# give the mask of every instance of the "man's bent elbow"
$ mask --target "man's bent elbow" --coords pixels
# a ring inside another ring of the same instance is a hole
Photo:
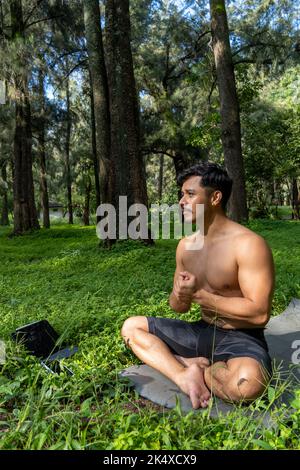
[[[182,308],[177,307],[172,309],[177,313],[187,313],[190,309],[191,308],[185,307],[180,307]]]
[[[175,303],[170,300],[169,303],[170,308],[176,312],[177,313],[186,313],[190,310],[190,306],[184,305],[180,305]]]
[[[270,316],[268,313],[260,313],[255,317],[255,321],[254,322],[256,327],[260,327],[261,328],[265,327],[269,320]]]

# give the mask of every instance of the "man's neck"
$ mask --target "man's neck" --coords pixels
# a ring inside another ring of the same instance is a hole
[[[219,234],[223,226],[227,223],[228,219],[224,212],[221,210],[217,211],[206,215],[204,221],[204,236],[205,236],[207,240],[211,239],[215,237],[215,235]]]

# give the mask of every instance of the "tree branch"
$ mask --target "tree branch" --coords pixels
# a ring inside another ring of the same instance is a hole
[[[208,103],[210,107],[211,105],[211,97],[217,83],[217,77],[215,77],[210,90],[208,97]]]
[[[166,70],[162,81],[164,89],[167,90],[168,80],[175,79],[179,78],[188,71],[185,69],[177,74],[172,76],[172,74],[176,68],[179,62],[180,63],[184,64],[186,60],[196,58],[200,51],[203,45],[200,48],[199,43],[203,37],[212,31],[208,30],[203,33],[199,34],[192,49],[186,54],[178,59],[176,63],[171,66],[169,65],[170,59],[170,46],[168,43],[167,48]]]
[[[88,60],[87,58],[85,59],[84,59],[80,61],[73,67],[72,68],[64,78],[63,80],[64,80],[70,76],[76,68],[80,67],[82,65],[86,64]]]
[[[49,66],[52,69],[58,62],[59,61],[64,57],[69,56],[74,54],[83,52],[87,52],[86,49],[77,49],[79,50],[69,51],[64,53],[59,56],[55,59],[55,62],[50,63]]]
[[[161,150],[153,148],[143,148],[142,151],[142,153],[146,155],[149,154],[163,154],[172,158],[172,159],[177,158],[166,150]]]
[[[58,86],[54,89],[53,94],[57,91],[58,87],[72,74],[74,70],[84,64],[86,64],[88,59],[85,59],[79,62],[73,67],[71,69],[60,81]]]
[[[26,26],[28,21],[32,15],[33,13],[39,6],[44,0],[38,0],[34,7],[32,9],[29,13],[27,17],[24,21],[24,27],[26,30]]]
[[[232,57],[233,57],[243,51],[246,50],[256,47],[270,47],[279,48],[284,47],[282,44],[266,43],[260,41],[256,43],[251,43],[246,45],[242,47],[236,51],[232,53]]]
[[[256,59],[244,58],[246,59],[241,59],[233,63],[234,67],[235,66],[241,63],[245,63],[254,64],[258,62],[258,60]],[[261,63],[267,65],[271,65],[272,63],[272,59],[264,59],[264,60],[259,63]]]
[[[186,60],[196,56],[196,54],[200,52],[200,49],[198,49],[198,44],[202,38],[203,37],[207,34],[212,32],[209,30],[201,34],[199,34],[198,38],[197,38],[195,43],[193,49],[190,50],[186,55],[179,58],[179,62],[185,62]],[[203,45],[202,43],[202,45],[201,48]]]
[[[34,21],[26,26],[26,27],[23,28],[26,29],[27,29],[36,24],[37,24],[41,22],[50,21],[50,20],[60,18],[64,16],[62,15],[56,15],[58,16],[49,17]]]

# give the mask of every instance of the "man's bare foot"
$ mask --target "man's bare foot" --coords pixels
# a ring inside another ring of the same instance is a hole
[[[180,389],[189,396],[192,403],[194,409],[202,408],[206,408],[208,406],[208,402],[210,398],[210,390],[206,387],[204,379],[204,370],[200,368],[197,364],[192,364],[184,369],[178,376],[176,382]]]
[[[176,355],[175,354],[175,358],[182,364],[186,367],[188,367],[193,364],[199,365],[198,366],[203,369],[207,367],[210,365],[210,361],[208,359],[204,357],[200,357],[188,358]]]

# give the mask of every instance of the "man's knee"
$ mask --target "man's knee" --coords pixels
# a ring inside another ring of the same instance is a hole
[[[130,317],[126,319],[122,327],[121,332],[122,337],[126,340],[131,339],[134,335],[135,330],[138,328],[148,332],[149,331],[147,318],[143,316],[133,316],[135,317]]]
[[[266,380],[258,364],[257,366],[243,366],[238,369],[233,375],[232,380],[228,381],[227,388],[226,392],[231,400],[236,401],[248,400],[250,401],[255,399],[262,395],[266,387]]]

